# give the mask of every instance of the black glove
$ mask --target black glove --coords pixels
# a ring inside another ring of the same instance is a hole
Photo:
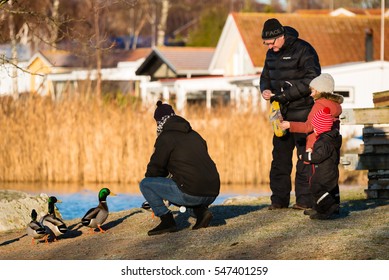
[[[272,101],[277,101],[281,104],[285,104],[289,102],[284,93],[280,94],[278,94],[272,97]]]
[[[293,86],[292,83],[288,82],[290,81],[285,81],[282,86],[282,90],[285,91],[292,87]]]

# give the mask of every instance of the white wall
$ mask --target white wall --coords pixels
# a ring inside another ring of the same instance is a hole
[[[323,67],[322,72],[331,74],[335,81],[335,90],[352,90],[352,99],[346,99],[342,105],[342,109],[363,108],[370,108],[374,107],[373,98],[373,93],[383,91],[389,90],[389,62],[383,61],[376,61],[372,62],[367,62],[343,64],[329,67]],[[341,132],[344,137],[349,137],[353,136],[358,137],[362,136],[363,125],[341,125]],[[361,140],[357,141],[353,140],[353,147],[357,147],[358,145],[363,143]]]
[[[13,81],[12,76],[12,71],[13,65],[9,64],[4,64],[0,66],[0,95],[12,95],[12,85]],[[23,92],[29,92],[30,90],[30,74],[19,69],[25,69],[27,65],[27,63],[19,63],[17,72],[18,80],[18,90],[20,93]]]
[[[347,64],[328,67],[323,67],[322,72],[326,72],[331,74],[335,81],[335,90],[351,89],[353,92],[353,96],[352,100],[345,100],[342,108],[369,108],[374,107],[373,98],[373,93],[382,91],[389,90],[389,62],[373,61],[375,62],[366,62]]]
[[[249,55],[240,35],[240,33],[233,19],[232,15],[229,15],[220,37],[216,48],[215,53],[210,64],[209,71],[212,75],[237,76],[242,75],[253,74],[257,71],[252,63]]]

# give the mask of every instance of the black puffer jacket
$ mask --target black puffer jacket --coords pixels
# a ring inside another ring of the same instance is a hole
[[[274,52],[271,48],[267,51],[265,63],[260,79],[260,90],[263,91],[269,89],[275,94],[285,94],[285,98],[287,99],[287,103],[282,105],[282,111],[284,119],[290,121],[305,121],[313,104],[313,100],[310,96],[309,84],[313,78],[317,77],[321,73],[321,69],[318,56],[314,48],[307,42],[299,38],[298,32],[293,27],[285,26],[285,42],[282,48],[278,52]]]
[[[330,131],[321,134],[314,144],[312,152],[309,159],[309,153],[305,153],[302,155],[302,159],[313,164],[313,170],[314,174],[311,179],[311,184],[315,187],[311,187],[316,190],[320,189],[324,190],[329,191],[338,185],[339,175],[339,171],[338,167],[340,158],[340,150],[342,143],[342,137],[337,129],[334,129]]]
[[[162,133],[157,138],[154,147],[154,152],[147,167],[145,177],[167,177],[170,173],[173,179],[177,184],[181,191],[187,194],[195,196],[215,197],[219,194],[220,188],[220,178],[215,164],[208,153],[206,141],[195,131],[191,127],[188,121],[181,117],[177,116],[171,116],[164,125]]]

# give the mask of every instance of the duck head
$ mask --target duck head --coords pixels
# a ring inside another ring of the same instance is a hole
[[[48,200],[48,212],[51,214],[55,214],[54,209],[55,211],[54,207],[55,203],[61,203],[62,201],[57,199],[55,196],[50,196]]]
[[[99,193],[98,198],[99,196],[99,201],[106,201],[108,195],[115,196],[116,196],[116,194],[112,192],[107,188],[102,188]]]
[[[31,217],[32,221],[36,221],[38,215],[37,214],[36,210],[34,208],[31,213]]]

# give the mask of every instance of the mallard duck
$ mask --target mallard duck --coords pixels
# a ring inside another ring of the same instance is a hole
[[[91,228],[91,232],[95,232],[94,231],[97,227],[101,232],[105,232],[101,227],[101,225],[105,222],[107,218],[109,213],[108,206],[106,200],[108,195],[115,196],[117,195],[113,193],[107,188],[102,188],[99,192],[98,196],[99,202],[98,206],[90,209],[87,212],[81,220],[82,225],[86,226]]]
[[[62,235],[67,232],[67,227],[66,225],[60,218],[56,217],[55,210],[55,203],[60,203],[63,201],[57,200],[57,198],[53,196],[50,196],[48,202],[48,214],[42,217],[41,222],[41,224],[45,226],[50,229],[54,236],[54,241],[56,241],[58,237]]]
[[[31,221],[27,226],[27,232],[28,236],[32,237],[32,239],[31,243],[33,244],[35,243],[34,240],[37,240],[43,238],[47,244],[48,233],[45,228],[41,223],[37,221],[37,213],[35,209],[33,209],[31,213]]]

